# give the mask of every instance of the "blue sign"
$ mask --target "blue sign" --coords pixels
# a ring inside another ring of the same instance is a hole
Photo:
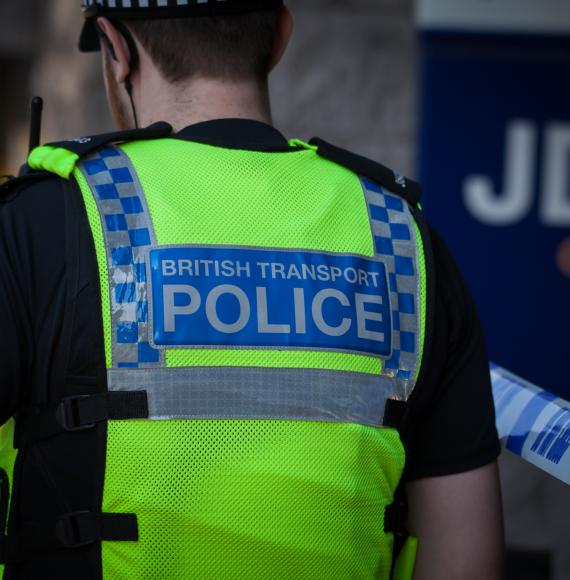
[[[570,90],[570,40],[538,36],[461,34],[439,31],[424,36],[423,87],[420,176],[425,190],[424,205],[429,221],[442,233],[459,262],[478,305],[485,329],[492,359],[553,392],[570,399],[570,384],[566,371],[570,353]]]
[[[391,352],[391,314],[386,269],[383,263],[362,257],[297,251],[266,250],[220,247],[184,247],[154,248],[150,253],[151,280],[152,332],[154,345],[160,348],[188,348],[234,346],[244,348],[303,348],[345,351],[389,357]]]

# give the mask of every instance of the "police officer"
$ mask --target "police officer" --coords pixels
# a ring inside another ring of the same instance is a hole
[[[292,16],[279,0],[216,0],[165,2],[84,0],[85,24],[79,45],[83,51],[101,50],[109,104],[119,132],[38,147],[31,153],[26,174],[2,186],[0,222],[0,523],[4,578],[17,579],[382,579],[492,580],[500,578],[501,516],[495,461],[499,453],[483,337],[473,303],[446,247],[421,216],[419,186],[387,168],[322,141],[287,141],[271,124],[266,76],[283,54],[292,30]]]

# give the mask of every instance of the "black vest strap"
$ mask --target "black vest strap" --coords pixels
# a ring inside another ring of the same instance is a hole
[[[408,406],[407,402],[389,399],[386,403],[383,424],[386,427],[394,428],[400,432],[403,431],[406,418],[406,414]]]
[[[136,515],[132,514],[98,513],[84,511],[66,514],[53,519],[24,523],[15,534],[9,537],[5,548],[4,563],[13,564],[32,558],[38,554],[66,549],[75,549],[101,541],[138,541],[138,524]]]
[[[396,561],[402,550],[409,536],[406,524],[408,513],[408,507],[402,482],[392,504],[387,506],[385,510],[384,523],[384,532],[393,534],[394,538],[392,557],[391,574],[390,578],[392,579],[394,574]]]
[[[41,408],[34,408],[20,414],[16,419],[16,428],[14,440],[14,446],[19,449],[37,441],[65,432],[81,431],[95,427],[96,424],[109,420],[145,419],[149,416],[147,395],[146,391],[113,391],[99,394],[66,397],[57,404]]]
[[[406,526],[406,522],[408,510],[406,501],[396,499],[394,503],[387,506],[385,511],[384,530],[387,533],[392,533],[396,536],[405,536],[407,533]]]
[[[393,534],[394,540],[392,555],[391,574],[390,578],[392,579],[394,574],[396,561],[409,535],[406,523],[408,512],[408,505],[403,475],[395,492],[393,503],[386,507],[384,517],[384,532]],[[403,442],[405,441],[406,428],[409,421],[407,413],[408,405],[405,401],[389,400],[386,404],[384,421],[384,425],[395,429],[398,431]]]
[[[79,138],[73,140],[50,143],[48,145],[55,147],[62,148],[77,154],[82,158],[106,145],[110,143],[158,139],[169,136],[172,132],[172,128],[168,123],[162,122],[151,124],[149,127],[115,132]]]

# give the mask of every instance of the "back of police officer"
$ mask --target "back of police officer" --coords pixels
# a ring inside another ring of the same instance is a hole
[[[494,579],[500,534],[494,462],[498,452],[484,346],[474,307],[446,250],[421,217],[418,185],[379,165],[322,142],[287,141],[271,124],[266,77],[286,48],[293,22],[280,1],[122,2],[84,1],[86,21],[79,46],[85,51],[102,49],[106,87],[118,132],[52,144],[33,150],[24,175],[3,187],[3,295],[10,304],[4,325],[14,339],[7,342],[2,373],[9,409],[0,421],[13,416],[0,430],[0,516],[4,578],[211,579],[411,579],[418,542],[407,534],[403,474],[409,479],[469,472],[478,474],[462,484],[488,507],[474,516],[469,534],[481,574]],[[16,217],[19,200],[26,202],[28,217]],[[440,445],[452,431],[457,444]],[[477,551],[479,535],[489,544]]]

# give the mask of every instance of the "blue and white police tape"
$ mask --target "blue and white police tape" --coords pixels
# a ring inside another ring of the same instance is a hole
[[[495,365],[491,365],[491,373],[497,418],[497,425],[502,446],[544,471],[570,485],[570,403],[530,383]]]

